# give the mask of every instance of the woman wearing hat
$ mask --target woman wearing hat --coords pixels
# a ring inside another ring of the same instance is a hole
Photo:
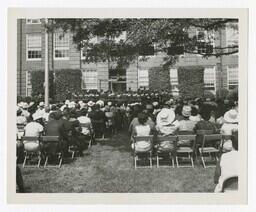
[[[223,151],[230,151],[232,147],[232,144],[231,139],[230,139],[233,132],[237,132],[238,130],[238,114],[237,110],[233,109],[232,109],[228,111],[224,114],[224,124],[222,126],[220,131],[222,135],[228,136],[226,137],[228,138],[224,140],[223,149]],[[230,135],[230,138],[227,137],[229,137]]]
[[[173,110],[167,108],[163,108],[158,114],[156,120],[156,124],[157,124],[156,128],[160,135],[165,135],[163,136],[175,134],[179,127],[179,123],[176,119],[175,121],[175,114]]]

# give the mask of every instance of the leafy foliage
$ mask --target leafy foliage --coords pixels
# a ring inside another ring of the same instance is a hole
[[[168,53],[165,57],[165,65],[169,66],[177,61],[177,54],[182,48],[182,51],[193,54],[200,54],[205,57],[226,55],[233,54],[238,52],[238,45],[228,46],[215,46],[213,51],[205,51],[207,52],[198,51],[198,46],[209,46],[215,38],[214,34],[224,27],[230,27],[237,30],[238,19],[147,19],[99,19],[95,18],[93,19],[51,19],[46,26],[49,31],[53,31],[61,29],[64,32],[71,31],[73,35],[73,39],[76,44],[78,49],[83,49],[85,51],[85,62],[100,62],[113,61],[117,62],[118,66],[123,67],[136,59],[141,53],[141,51],[149,46],[154,47],[154,53],[163,52]],[[192,28],[202,30],[207,32],[208,34],[199,39],[204,41],[202,42],[198,42],[198,37],[189,33]],[[126,36],[120,38],[125,31]],[[94,41],[96,37],[98,41]]]
[[[32,97],[37,96],[43,96],[44,94],[44,84],[45,72],[42,70],[38,71],[32,71],[31,74],[32,93]],[[53,98],[55,94],[54,82],[54,75],[52,71],[50,71],[49,74],[49,97],[52,98]]]
[[[81,70],[62,69],[60,70],[56,70],[55,72],[55,76],[56,94],[56,99],[59,101],[65,100],[66,98],[70,98],[71,94],[73,93],[80,92],[81,90]]]
[[[178,69],[178,73],[179,89],[181,97],[188,98],[204,97],[202,96],[204,93],[204,84],[203,80],[204,76],[204,71],[203,67],[181,67],[179,68]]]

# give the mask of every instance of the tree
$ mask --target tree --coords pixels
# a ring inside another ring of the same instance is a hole
[[[166,53],[164,60],[166,66],[170,66],[178,60],[178,55],[184,53],[199,54],[206,58],[212,56],[219,57],[223,55],[230,55],[238,52],[238,44],[226,46],[217,45],[213,46],[212,44],[216,38],[216,34],[226,27],[238,30],[237,25],[239,19],[150,19],[97,19],[93,19],[51,19],[46,26],[49,31],[61,29],[65,32],[69,30],[73,35],[73,40],[77,45],[77,49],[86,51],[85,58],[85,62],[116,62],[118,66],[122,67],[137,59],[139,55],[143,56],[140,60],[146,60],[148,55],[153,53],[162,52]],[[190,30],[194,28],[201,32],[196,35],[191,35]],[[120,39],[120,37],[125,31],[126,37]],[[97,42],[93,42],[93,38],[98,38]]]

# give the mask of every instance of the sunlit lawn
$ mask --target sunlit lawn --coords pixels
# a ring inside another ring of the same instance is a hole
[[[155,161],[152,169],[148,168],[135,170],[128,137],[122,133],[115,136],[110,140],[102,141],[95,144],[88,150],[85,150],[83,157],[78,157],[73,160],[63,164],[62,168],[21,168],[25,186],[27,192],[43,193],[60,192],[66,193],[73,192],[120,192],[170,192],[213,192],[214,188],[213,180],[214,168],[210,168],[204,169],[200,163],[196,161],[195,168],[156,168]]]

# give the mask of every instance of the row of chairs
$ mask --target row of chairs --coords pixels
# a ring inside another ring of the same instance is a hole
[[[61,167],[63,159],[63,152],[62,152],[60,147],[61,141],[59,137],[60,136],[43,136],[39,137],[29,136],[22,136],[21,140],[24,146],[24,152],[25,154],[23,163],[23,167],[40,167],[40,166],[43,156],[45,156],[44,168],[45,167]],[[56,156],[57,156],[58,161],[57,165],[52,165],[48,164],[49,158]],[[36,164],[37,165],[28,165],[27,163],[29,159],[36,158],[36,156],[38,160]]]
[[[155,146],[156,164],[159,169],[160,165],[160,160],[166,158],[170,160],[171,166],[170,165],[167,167],[175,167],[175,161],[178,167],[194,167],[194,158],[199,154],[204,168],[216,166],[212,165],[206,164],[207,160],[206,159],[207,155],[211,160],[208,162],[217,162],[222,152],[224,138],[227,139],[226,137],[220,134],[212,134],[212,130],[201,130],[194,134],[188,132],[184,135],[180,135],[160,136],[157,137],[157,143],[154,147],[153,142],[153,135],[147,136],[134,136],[134,146],[141,141],[148,142],[150,147],[147,151],[138,151],[134,147],[134,163],[135,169],[138,168],[139,157],[144,158],[148,158],[149,162],[149,166],[139,166],[142,167],[148,167],[152,168],[152,157],[154,148]],[[189,160],[189,164],[183,165],[180,164],[180,158]],[[163,142],[169,146],[165,151],[162,147]],[[197,142],[198,136],[202,136],[202,142]]]

